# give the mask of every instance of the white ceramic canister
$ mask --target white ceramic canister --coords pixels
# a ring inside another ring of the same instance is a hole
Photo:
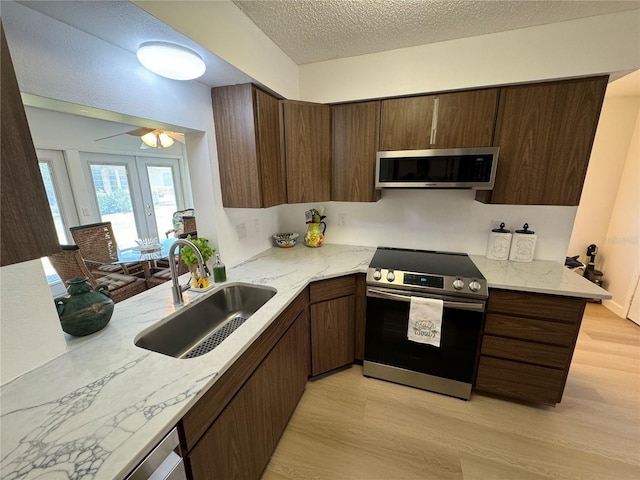
[[[486,253],[486,258],[493,260],[508,260],[512,239],[512,233],[504,228],[506,223],[502,222],[500,228],[492,230],[489,236]]]
[[[531,262],[533,261],[535,246],[537,238],[534,232],[528,229],[528,224],[525,223],[522,230],[516,230],[513,236],[509,258],[509,260],[519,262]]]

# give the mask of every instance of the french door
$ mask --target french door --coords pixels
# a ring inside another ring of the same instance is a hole
[[[81,159],[85,175],[86,183],[90,192],[89,199],[92,211],[96,212],[100,221],[111,221],[118,244],[121,248],[136,246],[135,240],[139,238],[152,237],[162,238],[172,227],[172,214],[184,205],[184,197],[181,182],[180,161],[176,158],[151,157],[81,152]]]

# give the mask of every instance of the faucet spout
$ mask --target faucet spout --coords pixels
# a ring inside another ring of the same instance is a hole
[[[198,248],[191,241],[184,239],[177,239],[171,246],[169,250],[170,267],[172,283],[172,293],[174,305],[180,305],[184,304],[183,295],[182,296],[183,288],[179,284],[179,275],[177,269],[177,263],[173,259],[176,247],[178,247],[178,251],[181,246],[189,246],[195,254],[198,262],[198,266],[201,272],[204,272],[204,260]]]

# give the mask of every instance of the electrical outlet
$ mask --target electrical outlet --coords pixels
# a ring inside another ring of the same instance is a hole
[[[87,216],[86,217],[90,216],[90,212],[88,208],[84,207],[83,206],[82,211],[83,216]]]
[[[338,216],[338,225],[341,226],[346,226],[347,222],[347,214],[345,213],[340,213]]]
[[[245,223],[242,223],[237,225],[236,224],[236,228],[238,237],[239,240],[244,238],[247,236],[246,225]]]

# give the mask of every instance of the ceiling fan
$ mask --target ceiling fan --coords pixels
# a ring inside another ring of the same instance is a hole
[[[185,143],[184,134],[160,129],[146,128],[142,127],[126,132],[97,139],[94,141],[99,141],[115,137],[121,135],[130,135],[140,137],[142,141],[140,149],[153,148],[161,149],[170,147],[174,142],[176,140],[183,144]]]

